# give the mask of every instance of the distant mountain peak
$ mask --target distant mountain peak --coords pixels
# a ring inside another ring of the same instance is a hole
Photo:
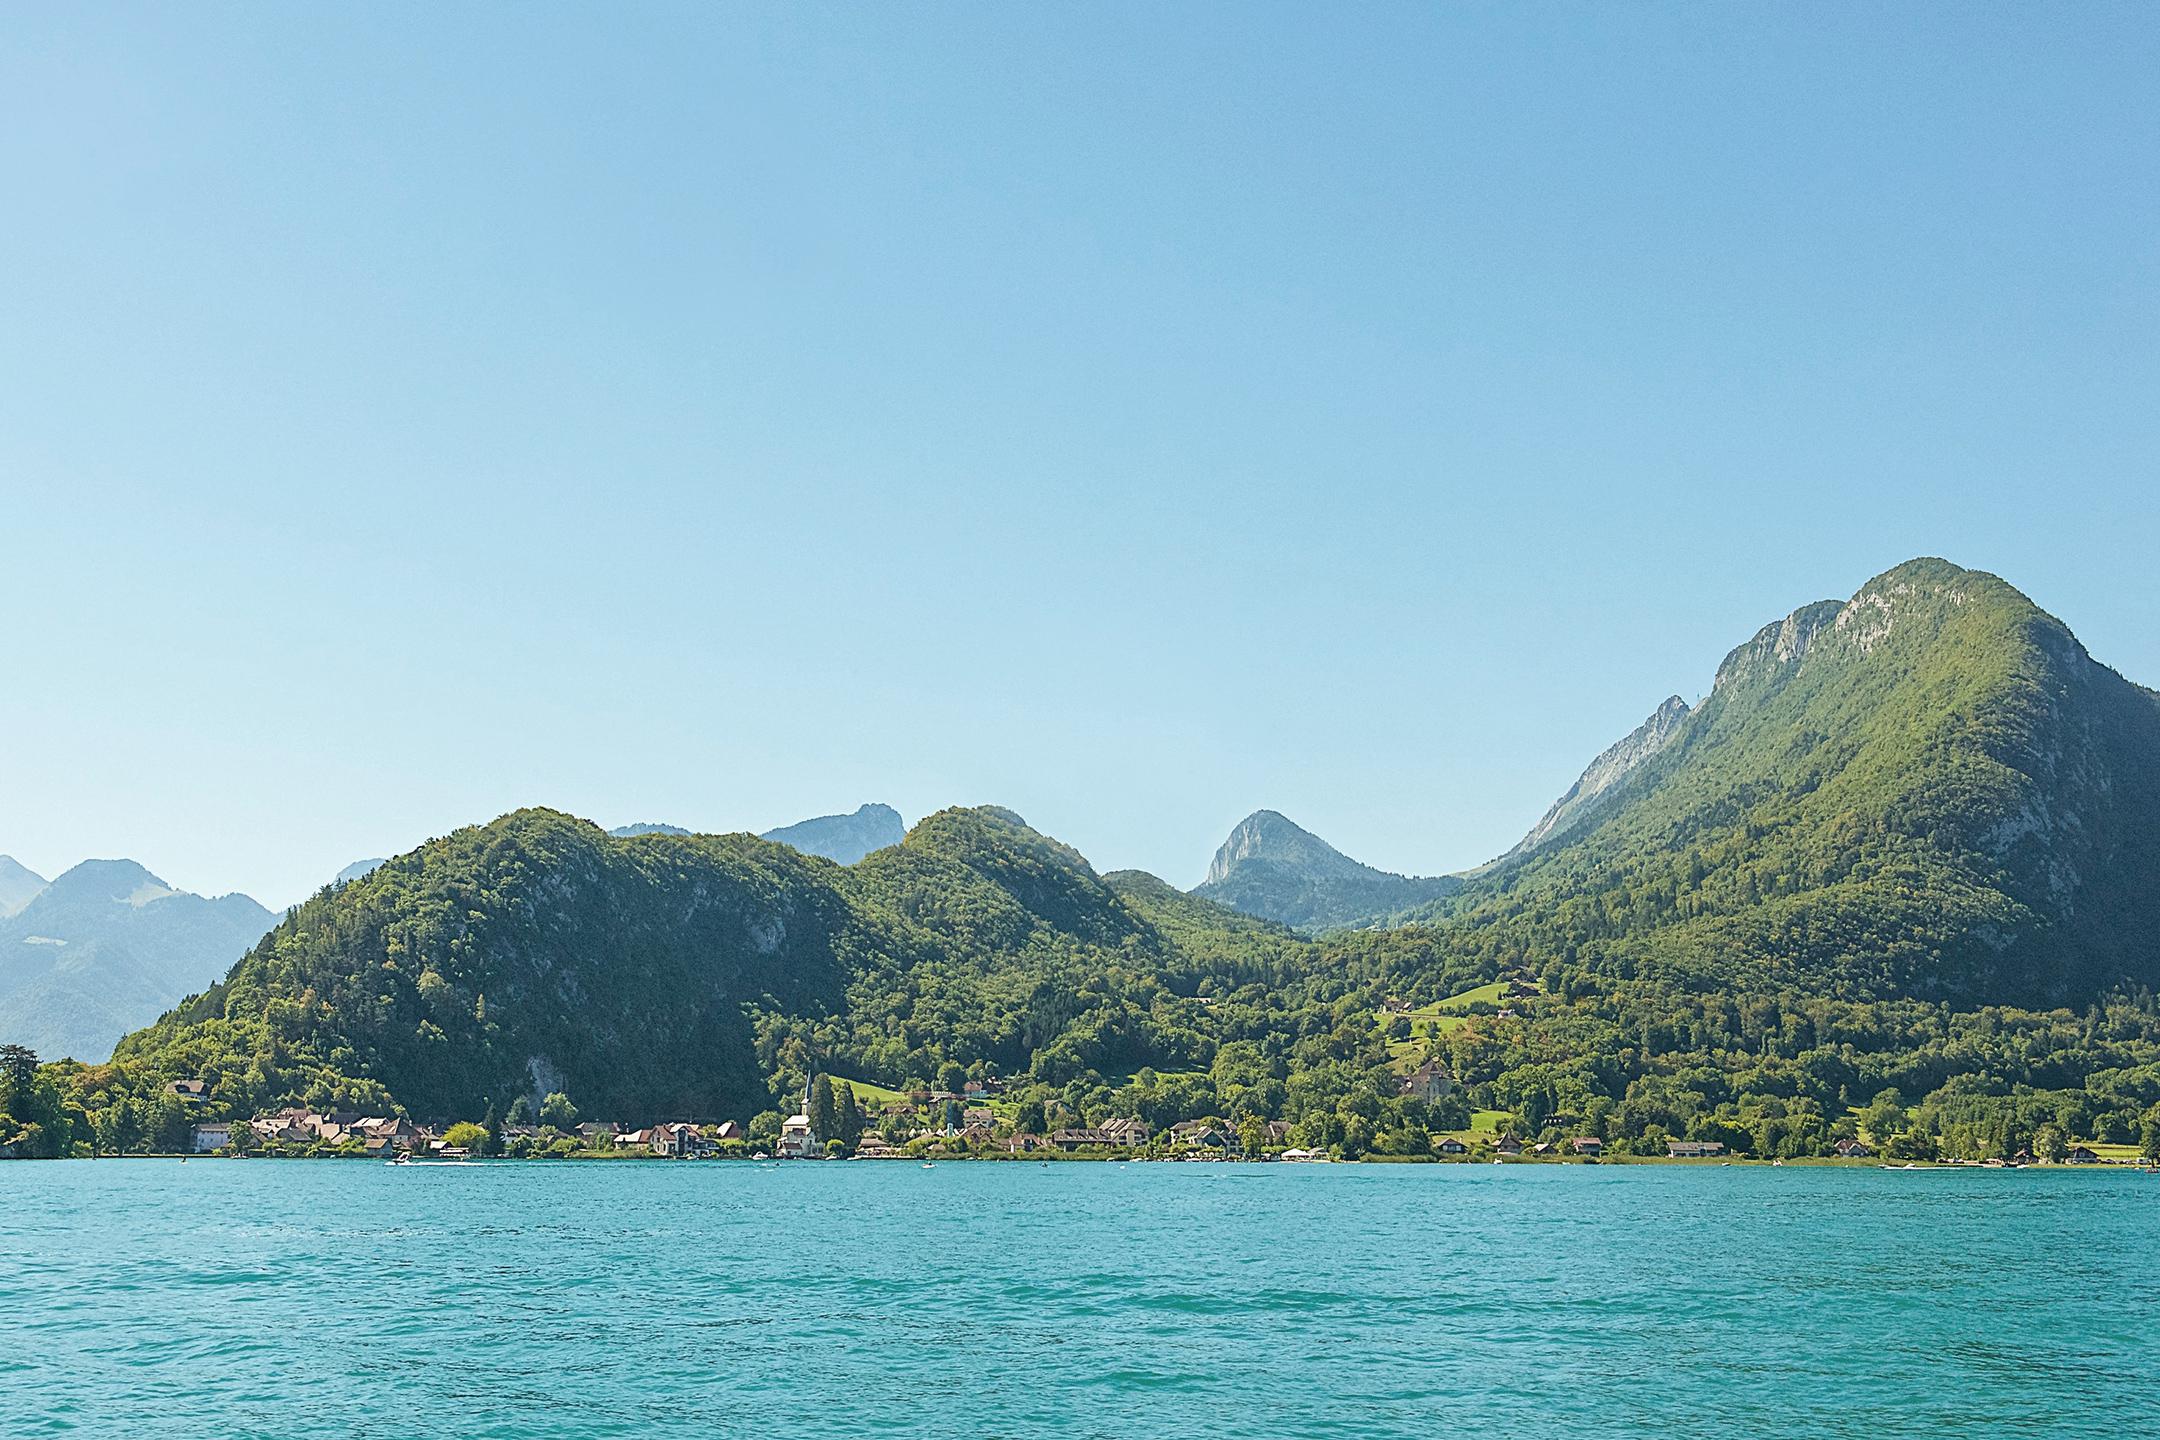
[[[1296,865],[1315,873],[1362,876],[1387,874],[1354,860],[1275,810],[1261,809],[1239,822],[1216,852],[1209,867],[1207,883],[1227,882],[1241,865],[1258,859]]]
[[[355,861],[341,869],[333,879],[333,884],[344,884],[364,877],[386,863],[383,858],[370,858]]]
[[[760,838],[789,846],[807,854],[818,855],[841,864],[851,864],[878,850],[900,843],[907,831],[900,814],[890,806],[875,802],[864,804],[852,813],[821,816],[766,832]]]
[[[4,918],[17,912],[50,884],[47,880],[9,856],[0,855],[0,918]]]
[[[1405,877],[1357,862],[1277,811],[1262,809],[1241,820],[1214,854],[1206,879],[1193,893],[1244,913],[1305,929],[1322,929],[1365,922],[1447,896],[1461,886],[1458,877]]]
[[[185,995],[213,982],[270,927],[274,917],[249,897],[236,894],[210,898],[176,890],[135,861],[93,859],[71,867],[10,916],[0,917],[0,955],[10,966],[9,985],[0,992],[0,1035],[50,1058],[69,1056],[88,1062],[102,1061],[122,1034],[148,1022]]]
[[[137,907],[181,893],[134,860],[85,860],[64,872],[47,887],[47,894],[56,899],[65,898],[71,901],[108,900]]]
[[[606,832],[614,838],[630,838],[647,835],[687,836],[694,833],[687,829],[669,824],[654,822],[637,822],[616,827]]]

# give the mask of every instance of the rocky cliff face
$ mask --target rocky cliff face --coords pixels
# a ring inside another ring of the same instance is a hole
[[[1569,790],[1557,799],[1531,831],[1503,858],[1512,858],[1529,852],[1577,827],[1596,808],[1598,801],[1636,769],[1664,749],[1690,714],[1690,707],[1677,694],[1664,701],[1641,726],[1597,756]]]
[[[1240,822],[1213,857],[1206,881],[1192,893],[1242,912],[1306,930],[1322,930],[1373,921],[1451,895],[1461,884],[1457,877],[1414,878],[1382,871],[1351,859],[1279,813],[1263,809]]]

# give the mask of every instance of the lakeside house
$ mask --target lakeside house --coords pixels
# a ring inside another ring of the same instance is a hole
[[[385,1147],[369,1145],[371,1141],[382,1140],[391,1148],[405,1150],[420,1148],[433,1134],[399,1117],[361,1116],[349,1111],[317,1112],[298,1107],[291,1107],[259,1115],[250,1121],[236,1122],[266,1146],[284,1147],[357,1144],[375,1153]]]
[[[1208,1121],[1193,1120],[1176,1123],[1166,1132],[1172,1145],[1206,1149],[1219,1149],[1232,1154],[1241,1152],[1241,1140],[1232,1126]]]
[[[1501,1136],[1495,1143],[1495,1151],[1502,1155],[1512,1156],[1519,1155],[1524,1147],[1519,1138],[1511,1133]]]
[[[1569,1143],[1574,1152],[1581,1155],[1596,1157],[1602,1154],[1602,1138],[1591,1136],[1582,1136],[1571,1139]]]
[[[1099,1128],[1113,1143],[1131,1148],[1146,1144],[1152,1132],[1147,1123],[1137,1117],[1127,1117],[1105,1121]]]
[[[1442,1154],[1459,1156],[1467,1153],[1468,1147],[1459,1139],[1453,1136],[1449,1136],[1442,1139],[1436,1147],[1437,1151]]]
[[[1070,1152],[1085,1147],[1112,1146],[1115,1142],[1102,1129],[1088,1127],[1071,1127],[1054,1130],[1050,1137],[1050,1143],[1062,1150]]]
[[[2101,1158],[2096,1151],[2083,1144],[2072,1145],[2064,1154],[2064,1164],[2098,1164]]]
[[[666,1158],[695,1158],[710,1152],[712,1146],[695,1124],[684,1122],[673,1122],[653,1127],[649,1134],[648,1145],[654,1154]]]
[[[234,1127],[231,1122],[210,1122],[196,1125],[193,1130],[192,1147],[196,1153],[204,1153],[229,1147]]]
[[[1876,1152],[1870,1145],[1856,1138],[1838,1140],[1834,1148],[1837,1155],[1842,1158],[1869,1158],[1874,1156]]]
[[[1715,1141],[1672,1140],[1668,1142],[1668,1158],[1711,1158],[1722,1155],[1725,1150],[1724,1143]]]

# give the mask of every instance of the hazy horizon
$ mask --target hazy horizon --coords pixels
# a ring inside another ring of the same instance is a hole
[[[1271,807],[1365,863],[1417,875],[1475,866],[1511,846],[1591,758],[1767,622],[1922,554],[2001,574],[2135,682],[2159,684],[2160,146],[2149,97],[2160,35],[2139,10],[1357,12],[880,10],[441,13],[417,46],[405,15],[204,7],[24,12],[0,61],[0,168],[19,215],[0,235],[0,440],[8,683],[0,697],[0,851],[49,876],[84,858],[135,858],[176,887],[287,904],[350,863],[536,803],[596,819],[757,831],[881,800],[913,820],[946,804],[1002,803],[1106,868],[1139,867],[1190,886],[1238,818]]]

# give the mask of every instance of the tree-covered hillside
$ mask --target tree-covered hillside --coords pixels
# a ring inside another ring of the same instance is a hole
[[[1582,960],[1616,973],[1654,973],[1755,990],[1784,987],[1850,996],[1911,995],[1969,1001],[2081,1001],[2112,985],[2160,980],[2160,700],[2091,659],[2066,628],[1998,578],[1923,559],[1871,580],[1850,602],[1813,604],[1768,627],[1725,659],[1710,696],[1574,830],[1475,881],[1456,899],[1412,918],[1443,921],[1450,945],[1500,964]]]
[[[671,1108],[727,1113],[764,1102],[746,1004],[802,1009],[839,1003],[852,956],[869,943],[863,922],[830,883],[836,867],[745,836],[608,836],[586,821],[531,809],[432,842],[297,907],[219,984],[121,1045],[117,1060],[152,1058],[252,1103],[295,1093],[361,1109],[396,1101],[420,1114],[477,1114],[488,1100],[567,1087],[609,1112],[650,1113]]]
[[[1138,1071],[1208,1072],[1226,1039],[1248,1039],[1267,1052],[1267,1079],[1287,1080],[1300,1039],[1342,1031],[1341,1043],[1306,1063],[1347,1066],[1331,1084],[1390,1089],[1366,1000],[1346,1000],[1357,980],[1296,936],[1128,873],[1106,883],[1080,856],[1003,810],[989,808],[933,814],[897,845],[846,868],[747,836],[613,836],[554,811],[522,811],[436,841],[301,905],[219,984],[124,1043],[100,1085],[145,1092],[149,1080],[205,1078],[219,1103],[239,1113],[293,1098],[363,1110],[398,1106],[420,1116],[474,1115],[517,1096],[566,1090],[587,1113],[636,1119],[678,1114],[747,1118],[797,1090],[813,1067],[891,1086],[924,1085],[950,1067],[1033,1079],[1080,1097],[1112,1090]]]

